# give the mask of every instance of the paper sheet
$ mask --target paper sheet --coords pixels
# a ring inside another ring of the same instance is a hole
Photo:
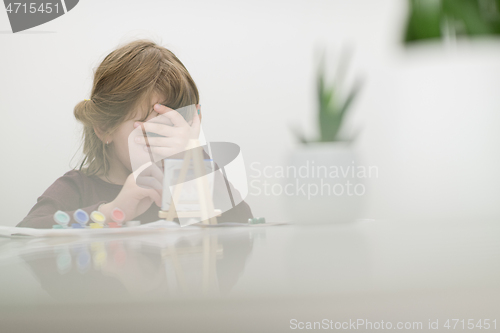
[[[0,226],[0,237],[7,237],[11,238],[18,237],[91,237],[99,235],[110,235],[137,234],[167,232],[172,232],[176,231],[183,232],[193,231],[208,228],[233,227],[263,227],[277,225],[282,225],[287,223],[276,223],[254,224],[230,222],[215,224],[216,225],[201,224],[201,223],[183,227],[174,222],[163,220],[159,220],[154,222],[132,227],[112,228],[90,229],[91,228],[81,229],[42,229],[30,228],[10,227]]]

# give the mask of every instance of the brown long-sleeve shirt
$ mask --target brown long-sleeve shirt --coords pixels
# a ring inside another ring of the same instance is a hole
[[[54,213],[58,210],[64,211],[71,216],[78,209],[82,209],[89,214],[93,211],[97,210],[100,204],[113,201],[122,189],[122,185],[111,184],[95,176],[87,176],[84,172],[76,170],[71,170],[55,181],[38,199],[36,203],[25,218],[16,226],[20,227],[43,228],[51,228],[55,223],[53,219]],[[246,202],[242,201],[239,204],[224,212],[216,219],[220,222],[247,222],[249,218],[253,217],[251,210]],[[156,221],[159,219],[158,215],[159,209],[154,202],[148,210],[134,219],[146,223]],[[227,184],[221,175],[217,176],[214,182],[214,207],[218,208],[218,198],[220,193],[227,192]],[[239,196],[238,192],[232,189],[232,196]]]

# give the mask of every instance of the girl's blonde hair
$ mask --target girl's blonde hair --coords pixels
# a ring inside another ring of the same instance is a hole
[[[110,134],[122,123],[136,116],[133,111],[144,105],[147,111],[146,118],[152,110],[149,98],[155,93],[167,98],[160,103],[174,109],[199,103],[199,94],[196,86],[188,71],[181,62],[171,51],[148,40],[136,40],[116,49],[107,56],[95,71],[93,84],[90,99],[79,102],[74,109],[74,117],[83,124],[83,151],[84,157],[79,168],[88,175],[95,175],[102,171],[106,176],[109,169],[109,148],[106,143],[100,140],[95,131],[95,127],[103,133]]]

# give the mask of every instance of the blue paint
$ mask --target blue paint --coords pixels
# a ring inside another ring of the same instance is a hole
[[[81,209],[79,209],[75,211],[73,215],[75,221],[80,224],[83,225],[85,225],[89,220],[89,216],[86,212]]]

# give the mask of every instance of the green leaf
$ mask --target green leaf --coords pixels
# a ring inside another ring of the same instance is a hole
[[[407,43],[421,40],[443,38],[443,32],[447,31],[458,36],[463,35],[473,37],[483,35],[500,35],[500,0],[409,0],[410,8],[405,33],[404,42]]]
[[[358,79],[355,84],[354,86],[348,95],[348,96],[344,102],[344,103],[340,108],[340,113],[339,117],[342,119],[349,108],[357,96],[360,90],[362,85],[362,80]]]
[[[318,112],[317,116],[319,128],[319,137],[318,141],[323,142],[330,142],[339,140],[338,136],[346,114],[350,108],[358,93],[361,87],[359,79],[348,94],[344,101],[340,106],[338,100],[340,99],[338,85],[343,82],[343,77],[348,68],[349,59],[348,57],[350,53],[343,52],[339,62],[336,74],[336,80],[331,84],[327,84],[325,76],[325,52],[323,52],[317,67],[316,80],[316,94],[318,105]],[[299,141],[306,144],[312,141],[306,139],[302,132],[296,128],[292,128],[292,132]]]

